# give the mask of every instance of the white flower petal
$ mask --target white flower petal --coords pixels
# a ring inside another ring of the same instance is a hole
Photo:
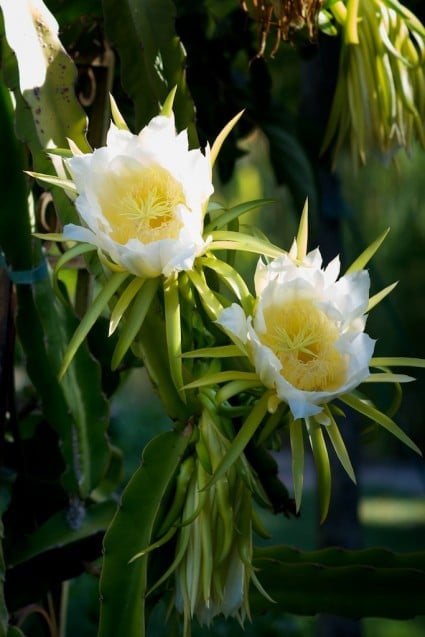
[[[350,392],[368,377],[370,361],[375,343],[364,331],[366,320],[365,313],[368,307],[369,277],[367,271],[359,271],[337,279],[340,268],[339,258],[334,259],[325,270],[321,269],[322,259],[318,249],[307,254],[301,265],[288,255],[281,256],[266,265],[262,260],[258,262],[255,278],[255,286],[258,298],[254,316],[246,318],[241,308],[232,307],[225,310],[224,321],[220,315],[219,323],[223,325],[228,333],[247,343],[246,349],[257,372],[265,387],[275,390],[278,398],[289,405],[294,418],[306,418],[320,414],[324,404],[342,394]]]
[[[70,158],[67,163],[78,192],[76,206],[86,231],[79,233],[72,229],[73,239],[81,236],[101,249],[110,259],[130,272],[142,277],[167,276],[171,273],[192,268],[195,258],[205,249],[206,243],[202,237],[204,210],[209,197],[213,191],[209,151],[204,156],[199,149],[189,150],[186,130],[176,135],[174,117],[157,116],[137,136],[112,124],[108,133],[106,146],[87,154]]]

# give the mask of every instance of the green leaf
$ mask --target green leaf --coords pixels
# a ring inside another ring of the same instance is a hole
[[[10,47],[15,52],[19,73],[19,86],[20,92],[31,111],[41,149],[50,146],[63,148],[67,146],[67,138],[71,138],[82,150],[90,151],[85,135],[87,124],[85,114],[76,97],[74,88],[77,77],[76,68],[58,38],[58,25],[56,19],[42,3],[38,6],[28,3],[20,4],[5,2],[2,6],[6,37]],[[21,36],[25,27],[25,39]]]
[[[67,443],[66,454],[70,454],[65,460],[71,465],[76,476],[81,497],[87,497],[98,484],[106,471],[110,457],[109,445],[106,440],[105,431],[109,422],[108,405],[102,393],[100,367],[90,354],[85,343],[75,355],[61,384],[68,411],[72,418],[71,430],[66,432]],[[77,324],[77,320],[69,307],[61,304],[55,296],[49,280],[44,280],[34,285],[34,298],[44,334],[43,338],[49,364],[54,374],[58,375],[69,339]],[[40,375],[40,368],[35,372]],[[54,428],[59,425],[54,423]]]
[[[116,503],[111,500],[86,507],[81,502],[77,505],[80,509],[74,512],[71,507],[67,510],[60,511],[52,516],[31,534],[21,538],[13,544],[8,552],[8,561],[9,567],[13,567],[21,563],[31,559],[47,551],[60,548],[67,545],[89,537],[107,529],[116,511]]]
[[[361,617],[385,617],[393,619],[405,619],[423,614],[423,601],[425,597],[425,553],[396,554],[380,549],[370,549],[362,551],[347,551],[340,549],[326,549],[319,551],[303,552],[283,546],[255,549],[254,564],[259,580],[276,603],[272,606],[253,589],[250,594],[251,610],[256,614],[272,609],[280,612],[306,616],[325,613],[357,619]]]
[[[141,552],[152,543],[154,528],[163,498],[173,480],[191,436],[191,430],[187,427],[182,433],[168,432],[159,436],[150,442],[144,451],[142,464],[131,479],[122,496],[121,504],[104,539],[104,559],[100,584],[101,603],[99,637],[115,637],[120,634],[130,637],[143,637],[145,633],[145,597],[147,590],[147,567],[149,556],[144,556],[130,564],[128,563],[134,555]]]
[[[103,0],[103,5],[106,28],[109,39],[116,48],[120,57],[122,83],[125,90],[135,104],[137,131],[147,124],[159,111],[173,87],[178,87],[173,106],[178,130],[189,127],[189,137],[193,145],[198,141],[194,123],[195,119],[194,106],[187,87],[185,76],[185,51],[175,31],[176,10],[172,0],[123,0],[118,3],[114,0]]]
[[[270,151],[270,158],[276,177],[278,184],[287,184],[295,200],[296,208],[301,210],[307,197],[312,212],[317,211],[317,199],[318,201],[315,179],[311,165],[305,152],[302,146],[295,135],[290,131],[284,128],[285,122],[280,124],[266,123],[261,127],[267,137]]]

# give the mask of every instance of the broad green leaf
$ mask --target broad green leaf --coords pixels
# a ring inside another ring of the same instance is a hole
[[[16,329],[25,356],[27,372],[37,392],[45,417],[61,439],[61,450],[64,458],[65,470],[63,477],[63,485],[68,492],[74,493],[78,492],[78,478],[75,464],[73,435],[74,424],[62,390],[57,381],[57,369],[53,368],[46,351],[45,334],[32,289],[29,285],[16,285],[17,304]],[[0,217],[0,244],[9,265],[14,271],[31,270],[43,259],[40,240],[32,239],[27,197],[27,190],[23,171],[24,167],[23,153],[19,144],[13,135],[14,125],[10,97],[4,85],[0,83],[0,119],[4,123],[2,135],[2,153],[0,153],[0,181],[2,196],[2,213]]]
[[[52,516],[31,534],[19,539],[8,552],[8,563],[10,567],[14,566],[31,559],[45,552],[65,546],[104,531],[107,529],[116,511],[116,503],[112,501],[108,501],[101,503],[95,504],[86,508],[80,503],[81,511],[75,512],[78,519],[78,523],[73,522],[72,517],[73,513],[71,509],[60,511]]]
[[[147,568],[149,556],[144,556],[130,564],[131,557],[147,548],[154,539],[152,535],[163,498],[173,480],[191,436],[191,429],[185,429],[182,433],[170,432],[160,435],[150,442],[144,451],[142,464],[131,479],[122,496],[121,503],[104,540],[104,559],[100,584],[101,609],[100,614],[99,637],[115,637],[120,634],[130,637],[143,637],[145,633],[145,597],[147,590]]]
[[[256,550],[254,560],[257,576],[276,604],[272,606],[252,588],[250,595],[251,610],[256,614],[272,609],[280,612],[306,616],[321,613],[327,613],[349,618],[370,617],[385,617],[395,619],[406,619],[423,614],[423,600],[425,596],[425,553],[397,554],[382,550],[346,551],[339,549],[327,549],[311,552],[302,552],[286,547],[268,547]]]
[[[81,149],[90,150],[85,137],[86,119],[84,112],[75,95],[74,87],[77,77],[76,68],[58,38],[58,24],[56,20],[41,0],[37,3],[16,3],[9,0],[4,0],[0,3],[3,13],[7,41],[15,53],[19,72],[19,86],[20,92],[31,111],[41,148],[54,147],[67,147],[67,138],[71,138]]]
[[[72,454],[66,461],[71,464],[77,477],[80,495],[85,498],[96,488],[103,476],[109,463],[110,453],[105,434],[109,421],[108,405],[102,392],[100,367],[90,354],[85,343],[76,353],[69,365],[67,374],[62,380],[61,386],[68,410],[72,418],[72,428],[66,435],[71,438],[68,443],[71,448],[66,452]],[[50,366],[57,376],[64,359],[68,342],[78,323],[70,308],[59,302],[55,296],[49,280],[44,280],[34,285],[34,296],[37,310],[41,321],[44,334],[43,339]]]
[[[194,124],[195,118],[194,108],[185,79],[185,51],[175,31],[176,10],[172,0],[124,0],[118,3],[113,0],[103,0],[103,5],[106,28],[109,39],[116,48],[120,57],[121,79],[125,90],[135,104],[137,132],[159,113],[160,108],[173,87],[178,87],[173,106],[178,130],[189,127],[189,137],[193,146],[198,141]]]
[[[20,82],[18,64],[23,65],[28,61],[28,52],[22,52],[22,58],[18,61],[16,55],[9,46],[5,36],[2,16],[0,15],[1,64],[5,83],[14,94],[16,104],[15,115],[15,127],[10,129],[11,133],[15,129],[17,137],[30,148],[32,156],[32,167],[37,173],[56,175],[57,168],[60,177],[67,177],[62,169],[62,157],[49,157],[45,150],[49,139],[50,147],[57,146],[62,148],[68,146],[68,137],[74,137],[81,148],[88,148],[84,135],[86,124],[86,118],[74,94],[74,81],[76,70],[67,54],[62,60],[62,52],[54,59],[64,66],[64,78],[69,84],[63,86],[55,73],[48,73],[43,87],[35,87],[33,93],[39,95],[40,101],[31,109],[20,90]],[[69,198],[62,189],[52,186],[51,191],[62,223],[76,222],[78,218],[74,207]],[[69,96],[69,107],[58,108],[58,114],[50,100],[52,92],[63,91],[63,97]],[[15,37],[19,38],[20,28],[13,13],[18,5],[9,1],[8,15],[15,23]],[[46,115],[42,134],[39,126],[38,109]],[[48,48],[41,38],[38,46],[44,51]],[[33,25],[29,24],[30,41],[33,37]],[[54,52],[56,45],[60,51],[61,45],[56,41],[52,44]],[[29,3],[26,3],[22,11],[28,11]],[[25,37],[19,46],[25,47]],[[32,68],[31,60],[28,68]],[[29,166],[21,166],[23,170]],[[37,61],[35,67],[39,66]]]

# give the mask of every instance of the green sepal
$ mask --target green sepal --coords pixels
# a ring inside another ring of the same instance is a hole
[[[242,357],[246,355],[235,345],[225,345],[223,346],[216,346],[198,349],[183,353],[182,356],[184,358],[219,358],[238,357]]]
[[[261,384],[261,381],[255,372],[246,372],[235,370],[229,370],[205,375],[198,379],[184,386],[185,389],[191,389],[215,385],[221,383],[232,381],[253,382],[257,384]]]
[[[111,366],[113,370],[117,369],[123,358],[135,340],[143,324],[152,302],[159,286],[160,281],[159,277],[146,280],[143,286],[138,292],[133,301],[131,306],[126,315],[126,321],[122,328],[119,339],[112,355]]]
[[[294,494],[297,512],[300,510],[302,498],[304,475],[304,445],[302,421],[298,419],[291,422],[289,428],[291,449],[292,471],[294,490]]]
[[[122,293],[113,308],[110,318],[108,335],[111,336],[115,331],[128,307],[145,283],[146,280],[135,276]]]
[[[199,264],[212,270],[216,273],[220,281],[224,283],[234,294],[241,304],[245,312],[248,314],[252,313],[254,302],[254,300],[242,276],[229,264],[219,259],[207,257],[201,257],[199,260]]]
[[[297,260],[303,261],[307,253],[308,245],[308,200],[306,200],[304,206],[301,216],[297,236]]]
[[[422,453],[416,445],[393,420],[368,403],[351,394],[346,394],[338,397],[340,400],[347,405],[380,425],[395,436],[402,442],[414,451],[420,455],[422,455]]]
[[[259,200],[254,200],[237,205],[229,209],[225,209],[217,204],[216,210],[220,210],[221,213],[214,217],[204,228],[204,236],[206,236],[212,231],[218,230],[226,226],[236,219],[237,219],[242,215],[255,209],[263,206],[276,203],[276,201],[272,199],[257,199]]]
[[[369,366],[374,367],[398,367],[396,366],[405,367],[414,367],[425,368],[425,359],[420,358],[406,357],[375,357],[370,360]]]
[[[363,269],[371,259],[377,251],[385,239],[389,232],[389,228],[380,235],[360,254],[346,271],[345,274],[349,274],[355,271]]]
[[[228,122],[218,135],[215,140],[211,148],[210,155],[211,166],[213,167],[217,158],[219,152],[223,144],[227,137],[230,133],[241,117],[245,111],[241,111],[234,117]]]
[[[181,393],[182,401],[186,400],[185,393],[182,389],[184,384],[183,378],[182,355],[182,342],[180,305],[178,279],[177,272],[167,277],[164,283],[164,307],[165,317],[166,339],[168,355],[171,377],[177,390]]]
[[[128,125],[126,123],[124,118],[121,113],[119,109],[116,101],[110,93],[110,101],[111,113],[114,124],[121,130],[129,131]]]
[[[377,305],[393,291],[396,286],[397,286],[398,282],[394,282],[394,283],[388,286],[370,298],[368,303],[367,312],[371,310]]]
[[[273,258],[281,256],[286,253],[282,249],[265,240],[244,233],[231,231],[215,231],[211,233],[213,241],[208,246],[208,251],[221,250],[237,250],[262,255]]]
[[[228,450],[216,469],[211,479],[206,486],[207,489],[213,486],[217,481],[221,479],[240,456],[260,425],[267,412],[269,399],[273,392],[272,390],[267,390],[253,407],[236,436],[231,443]]]
[[[326,407],[325,409],[326,413],[330,420],[330,424],[326,425],[323,427],[330,439],[333,447],[341,464],[352,481],[356,484],[356,480],[355,473],[344,442],[336,422],[330,410]]]
[[[61,379],[66,372],[76,352],[90,330],[120,286],[130,274],[128,272],[112,274],[96,297],[77,328],[70,342],[64,355],[63,361],[59,375]]]
[[[160,115],[162,116],[169,117],[173,114],[173,106],[176,94],[177,88],[177,86],[174,86],[169,93],[166,98],[164,102],[160,111]]]
[[[317,476],[319,500],[320,512],[320,522],[323,523],[327,515],[329,507],[331,491],[331,475],[329,458],[323,434],[321,425],[311,418],[306,419],[307,429],[314,458]]]

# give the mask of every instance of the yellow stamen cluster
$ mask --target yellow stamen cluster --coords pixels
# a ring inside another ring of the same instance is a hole
[[[336,349],[335,344],[338,337],[338,330],[334,323],[318,308],[309,300],[301,300],[297,299],[286,303],[278,307],[271,305],[264,310],[264,317],[266,325],[266,332],[259,335],[262,343],[272,349],[282,364],[281,375],[297,389],[307,391],[330,391],[339,387],[344,383],[346,376],[346,361],[343,355]]]
[[[182,187],[167,170],[157,165],[153,165],[118,180],[114,185],[113,196],[109,197],[110,193],[106,192],[103,197],[102,210],[104,215],[111,225],[110,235],[113,240],[121,244],[126,244],[130,239],[136,238],[146,244],[166,238],[177,238],[182,225],[175,213],[176,207],[185,202]]]

